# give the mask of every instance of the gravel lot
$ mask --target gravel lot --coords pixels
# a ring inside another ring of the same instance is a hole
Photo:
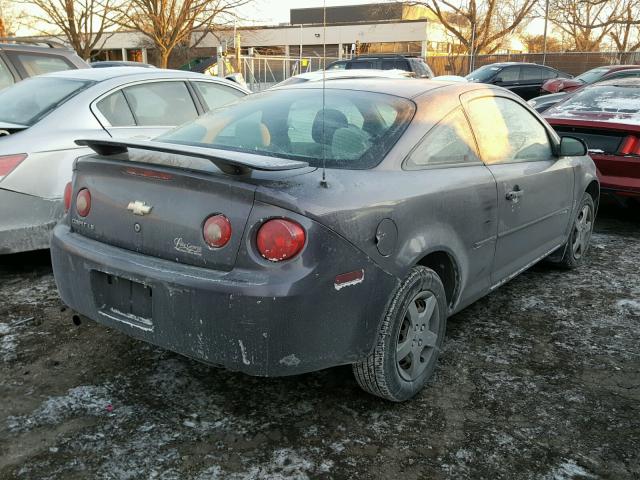
[[[449,320],[446,348],[432,384],[413,401],[398,405],[378,400],[360,391],[346,367],[283,379],[259,379],[212,368],[134,340],[88,321],[76,327],[58,299],[47,252],[0,258],[0,478],[110,479],[369,478],[436,479],[440,478],[545,479],[640,478],[640,215],[608,206],[599,216],[588,265],[570,273],[539,265]]]

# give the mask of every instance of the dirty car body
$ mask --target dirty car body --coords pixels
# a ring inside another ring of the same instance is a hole
[[[324,109],[322,88],[311,82],[257,94],[201,118],[151,142],[88,142],[98,153],[78,159],[75,168],[69,214],[54,232],[51,249],[55,276],[63,301],[80,314],[139,338],[205,362],[260,376],[291,375],[364,360],[374,349],[384,317],[399,287],[417,265],[431,269],[444,285],[443,316],[457,312],[544,257],[565,247],[580,199],[589,188],[597,200],[598,187],[594,165],[588,156],[560,156],[560,138],[527,104],[502,88],[473,84],[363,79],[327,83]],[[516,132],[510,142],[518,145],[518,151],[482,151],[495,137],[477,145],[476,136],[489,135],[483,122],[490,120],[493,132],[509,136],[504,118],[482,117],[482,111],[500,115],[495,102],[513,107],[526,121],[538,124],[544,145],[529,144]],[[283,220],[304,238],[300,248],[289,259],[265,254],[261,233],[266,224]],[[230,222],[231,232],[224,247],[212,248],[207,242],[208,219],[222,215]],[[134,213],[136,205],[146,210],[146,214]]]

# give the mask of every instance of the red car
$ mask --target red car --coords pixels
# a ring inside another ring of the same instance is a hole
[[[571,92],[583,86],[597,82],[604,76],[610,73],[622,70],[629,69],[638,68],[640,65],[612,65],[599,67],[589,70],[578,76],[573,78],[557,78],[546,81],[542,86],[542,92],[546,93]]]
[[[640,201],[640,78],[627,78],[604,81],[585,87],[543,113],[544,117],[560,135],[577,137],[585,142],[597,167],[603,193],[607,192],[622,197],[633,197]]]

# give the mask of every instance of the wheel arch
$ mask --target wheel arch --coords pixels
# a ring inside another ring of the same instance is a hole
[[[459,295],[461,281],[460,270],[458,263],[450,252],[443,249],[437,249],[424,254],[415,264],[420,265],[434,270],[439,277],[444,287],[448,307],[452,308],[456,301]]]
[[[594,179],[588,185],[584,191],[589,194],[592,198],[594,202],[594,217],[597,213],[599,205],[600,193],[600,186],[598,181]]]

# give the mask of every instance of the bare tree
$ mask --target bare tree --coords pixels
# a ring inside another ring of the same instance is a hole
[[[0,37],[9,37],[15,35],[15,31],[17,27],[17,13],[13,7],[12,2],[4,0],[0,0]]]
[[[522,37],[524,43],[527,47],[528,53],[540,53],[544,52],[545,45],[544,36],[542,35],[538,35],[524,34]],[[563,50],[563,46],[560,40],[548,34],[546,44],[546,52],[560,52]]]
[[[118,10],[121,15],[119,22],[124,27],[139,31],[150,39],[160,54],[160,67],[167,68],[172,51],[179,45],[185,45],[189,47],[195,47],[202,41],[206,34],[216,26],[227,24],[235,17],[237,8],[250,3],[251,0],[131,0],[122,4]]]
[[[609,33],[618,51],[622,52],[627,51],[635,51],[640,49],[640,26],[638,20],[640,17],[640,4],[635,0],[624,0],[620,7],[620,13],[617,20]]]
[[[558,30],[566,34],[573,42],[573,51],[599,51],[602,42],[617,24],[621,4],[621,0],[550,0],[550,20]]]
[[[25,2],[37,7],[38,12],[32,14],[34,27],[46,34],[60,36],[66,39],[79,56],[85,59],[90,59],[92,51],[101,47],[109,36],[109,32],[117,23],[117,13],[114,8],[116,0],[31,0]],[[42,29],[41,25],[52,25],[56,31]]]
[[[443,26],[464,48],[467,52],[480,53],[493,53],[503,45],[505,38],[514,33],[531,19],[532,12],[539,0],[423,0],[410,3],[424,6],[434,13]]]

